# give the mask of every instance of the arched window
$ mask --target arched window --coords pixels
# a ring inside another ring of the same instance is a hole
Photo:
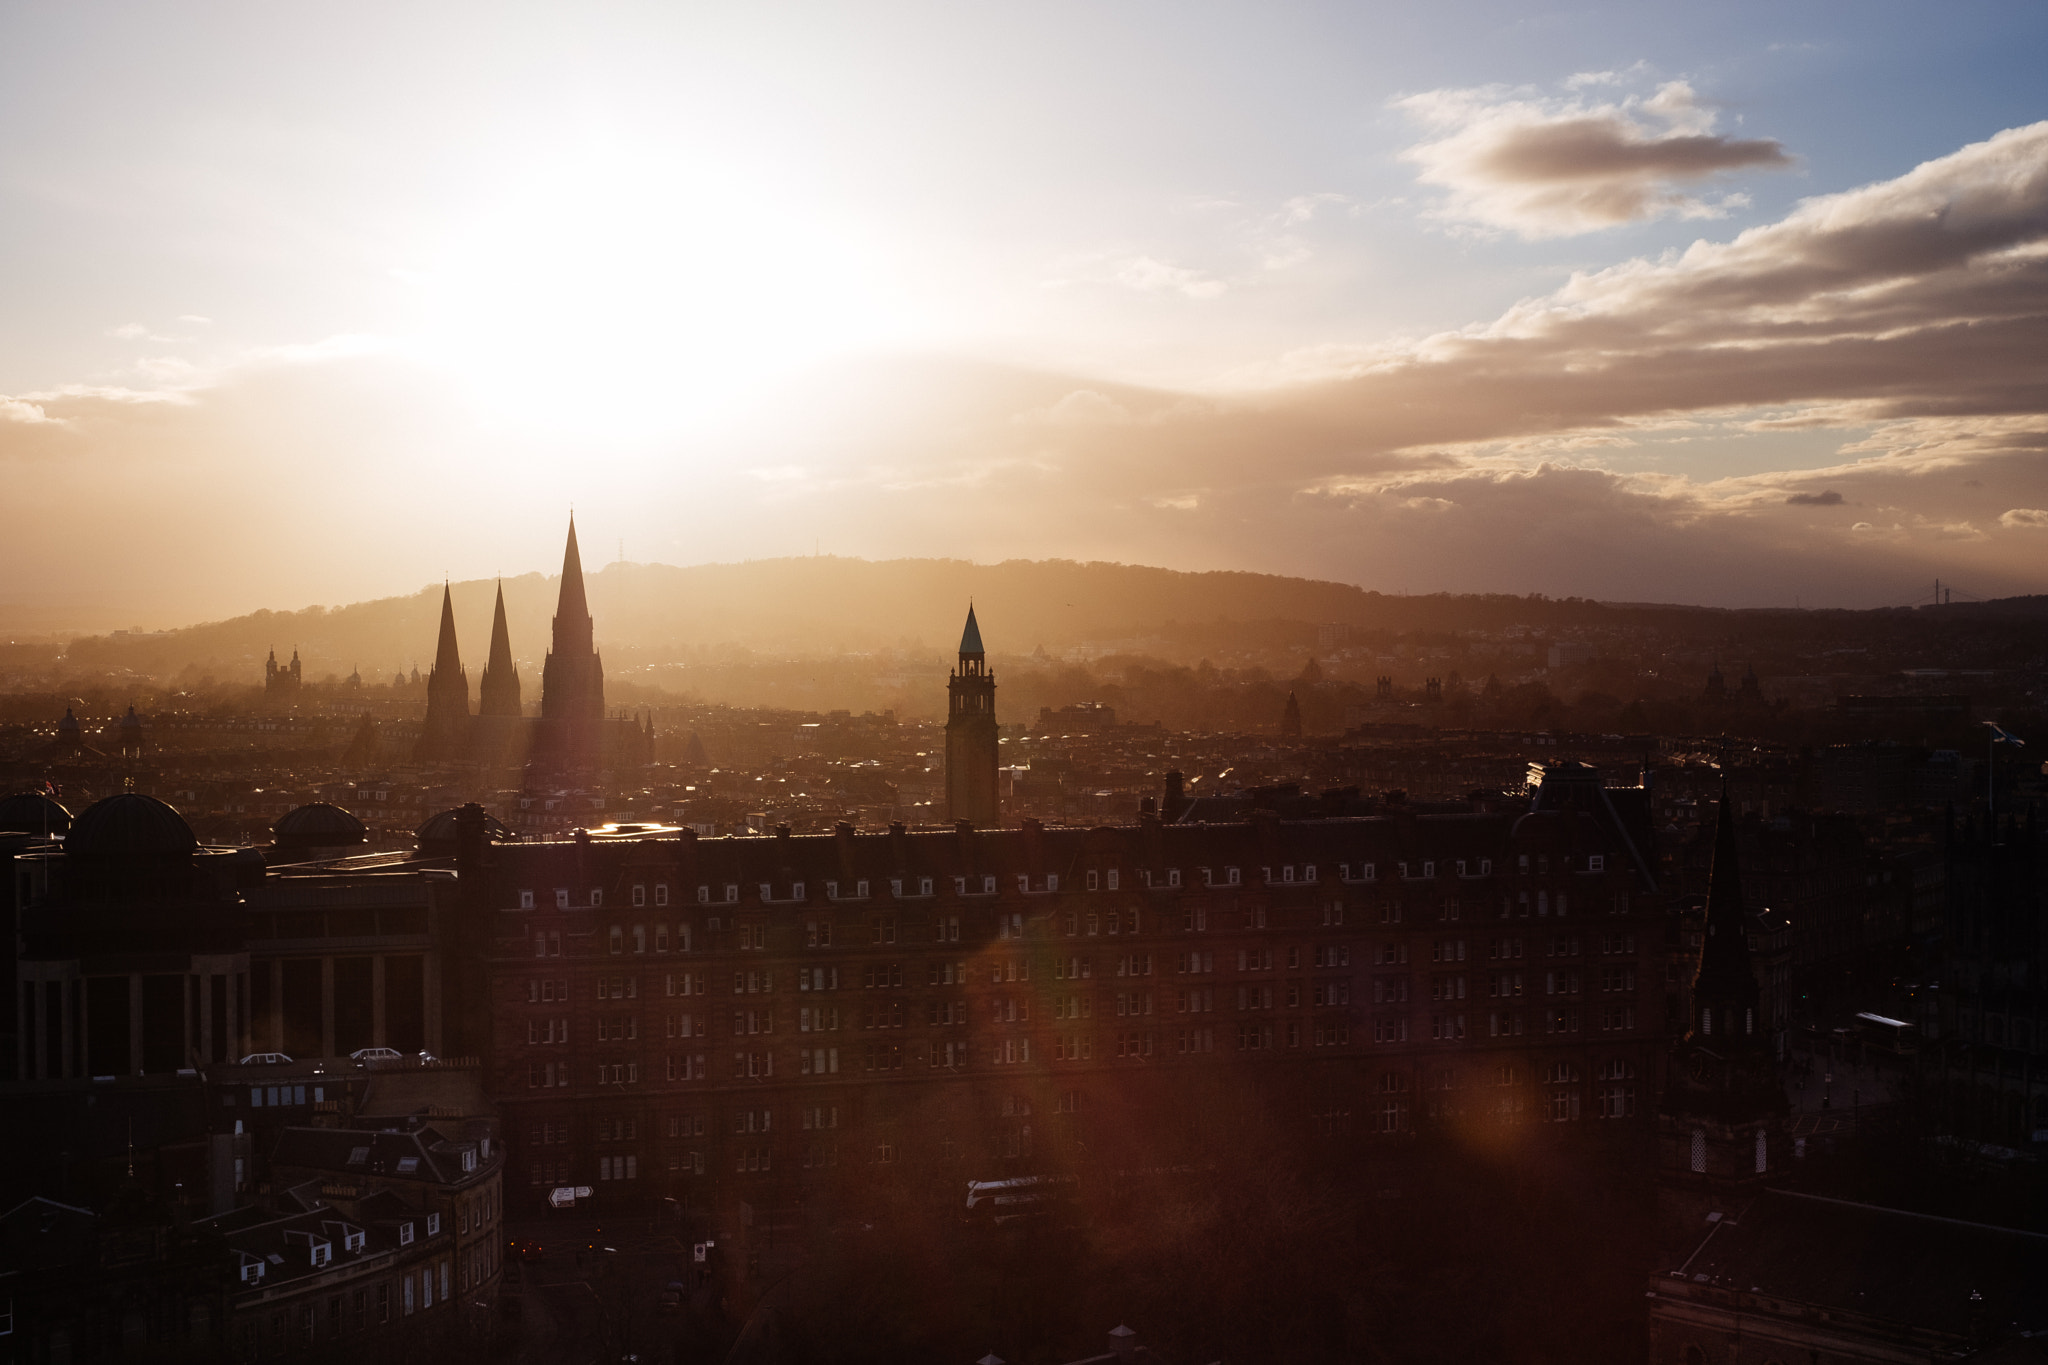
[[[1754,1030],[1754,1009],[1745,1009],[1744,1019],[1745,1025],[1745,1034],[1751,1034]]]
[[[1702,1007],[1701,1014],[1701,1032],[1703,1036],[1711,1036],[1712,1032],[1711,1023],[1711,1009]]]
[[[1690,1150],[1690,1169],[1694,1172],[1703,1174],[1706,1170],[1706,1136],[1703,1130],[1696,1129],[1692,1132]]]

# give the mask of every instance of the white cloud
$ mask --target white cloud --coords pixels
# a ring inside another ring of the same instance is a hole
[[[53,423],[60,420],[50,416],[40,404],[22,399],[0,396],[0,420],[27,425]]]
[[[1999,518],[2000,524],[2010,529],[2035,529],[2048,528],[2048,510],[2033,508],[2013,508],[2004,512]]]
[[[1436,213],[1447,219],[1533,238],[1575,234],[1658,217],[1716,218],[1749,201],[1736,193],[1707,198],[1684,189],[1744,168],[1783,169],[1792,160],[1775,140],[1733,138],[1713,132],[1714,116],[1687,82],[1672,80],[1646,96],[1589,104],[1580,93],[1562,99],[1498,87],[1436,90],[1406,97],[1394,104],[1439,135],[1402,154],[1421,168],[1420,179],[1448,191]],[[1618,73],[1588,73],[1568,82],[1576,92],[1622,81]]]
[[[1192,299],[1207,299],[1217,297],[1227,291],[1228,285],[1223,281],[1195,270],[1170,264],[1147,254],[1127,259],[1116,272],[1116,278],[1120,283],[1143,292],[1162,293],[1176,293]]]

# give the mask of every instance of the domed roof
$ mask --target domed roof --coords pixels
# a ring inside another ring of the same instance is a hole
[[[363,843],[367,836],[366,828],[360,820],[348,811],[326,802],[315,802],[294,809],[278,819],[272,829],[275,844],[294,847],[327,846]]]
[[[33,792],[24,792],[0,798],[0,831],[14,832],[64,834],[69,830],[73,819],[67,809],[47,796]]]
[[[450,808],[431,817],[415,830],[419,849],[423,852],[443,851],[452,853],[457,847],[459,808]],[[511,831],[494,816],[486,814],[484,823],[487,838],[494,841],[509,838]]]
[[[140,858],[190,856],[198,844],[190,827],[174,808],[154,797],[132,792],[107,797],[93,804],[74,821],[66,845],[68,855],[95,858]]]

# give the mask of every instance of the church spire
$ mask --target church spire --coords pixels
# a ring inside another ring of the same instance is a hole
[[[518,717],[521,713],[521,690],[517,671],[512,658],[503,592],[501,581],[497,589],[488,659],[480,681],[480,715]]]
[[[450,586],[445,583],[436,658],[428,679],[428,705],[415,755],[422,759],[450,759],[460,756],[466,746],[470,716],[466,675],[460,662]]]
[[[1741,890],[1734,814],[1727,775],[1724,769],[1711,867],[1704,943],[1693,990],[1694,1036],[1719,1048],[1761,1044],[1766,1035],[1757,1017],[1760,989],[1752,966],[1748,940],[1748,917]]]
[[[569,524],[557,609],[553,625],[553,645],[555,654],[590,652],[592,640],[592,629],[573,514]]]
[[[444,582],[444,597],[441,614],[436,660],[433,669],[434,674],[461,671],[452,603],[452,592],[450,586]]]
[[[544,662],[542,685],[542,718],[556,720],[597,721],[605,717],[601,659],[595,649],[593,624],[589,611],[575,527],[572,514],[566,545],[557,611],[552,624],[552,647]]]
[[[985,658],[985,652],[973,607],[970,603],[958,655],[963,659],[971,658],[980,659]]]

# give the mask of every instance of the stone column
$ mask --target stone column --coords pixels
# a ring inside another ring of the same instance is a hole
[[[17,997],[34,1015],[20,1031],[17,1074],[23,1080],[49,1080],[46,993],[50,984],[39,979],[33,982],[17,979]]]
[[[215,1059],[211,1003],[212,983],[216,978],[216,974],[209,972],[196,977],[196,987],[199,997],[198,1045],[203,1063],[210,1063]]]
[[[58,1077],[68,1079],[81,1069],[77,1060],[83,1034],[83,982],[75,977],[52,983],[57,991],[60,1011],[58,1053]]]
[[[270,965],[271,989],[270,993],[271,1015],[267,1023],[269,1042],[266,1050],[282,1052],[284,1043],[283,1012],[283,959],[274,959]]]
[[[195,1054],[195,998],[203,978],[189,971],[183,974],[183,1005],[181,1025],[182,1035],[181,1057],[187,1065],[194,1065],[198,1060]]]
[[[440,1057],[443,1049],[443,1033],[441,1015],[442,999],[439,954],[430,950],[423,957],[423,993],[424,1029],[427,1050]]]
[[[334,960],[331,955],[321,957],[321,1056],[330,1057],[335,1056],[335,1003]]]
[[[229,973],[226,978],[227,1001],[225,1019],[228,1045],[223,1049],[223,1055],[230,1061],[237,1061],[245,1052],[240,1015],[241,998],[246,988],[247,972]]]
[[[130,973],[129,980],[129,1057],[128,1075],[141,1074],[143,1069],[144,1009],[143,976],[139,973]]]
[[[381,954],[373,957],[372,984],[372,1045],[380,1047],[389,1046],[386,1028],[386,958]]]

